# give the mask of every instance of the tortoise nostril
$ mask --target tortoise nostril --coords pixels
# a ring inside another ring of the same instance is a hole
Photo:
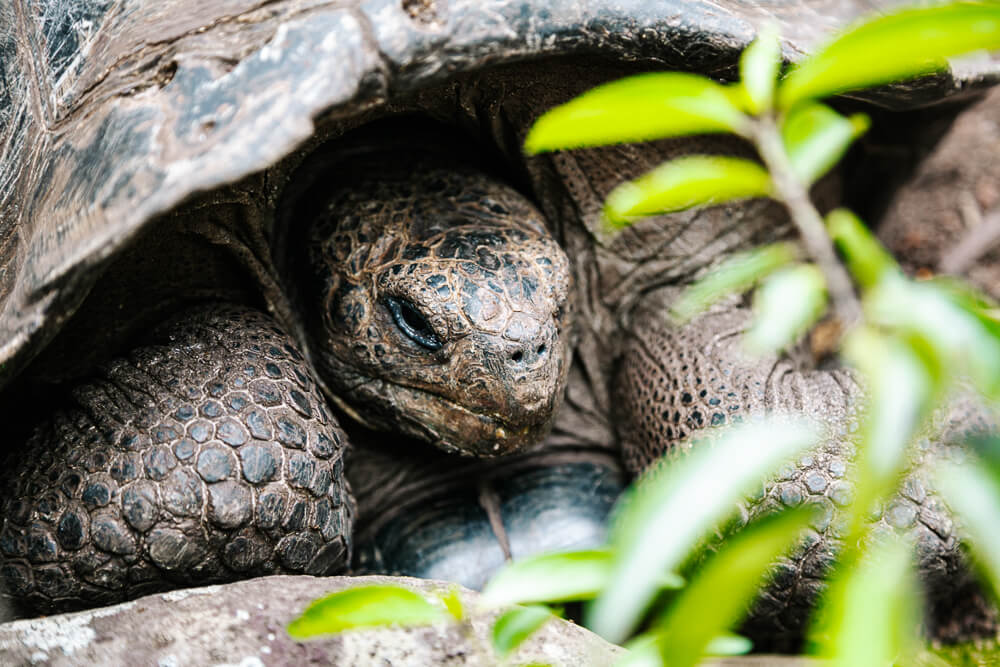
[[[511,360],[515,362],[520,362],[523,358],[523,352],[519,350],[519,351],[514,352],[511,356]]]
[[[536,351],[537,355],[543,355],[546,350],[546,346],[543,342],[543,344],[539,345]]]

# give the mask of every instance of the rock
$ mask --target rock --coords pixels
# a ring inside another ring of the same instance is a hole
[[[364,666],[369,665],[491,665],[500,661],[490,651],[490,633],[496,612],[473,612],[477,594],[462,588],[460,595],[470,613],[475,636],[470,638],[457,623],[405,629],[401,628],[361,630],[303,642],[294,641],[284,629],[312,600],[328,593],[359,585],[396,584],[424,594],[447,589],[451,584],[426,580],[377,576],[347,577],[270,576],[231,584],[196,588],[151,595],[133,601],[93,610],[0,624],[0,665],[155,665],[162,667],[186,665],[230,665],[242,667],[315,664]],[[514,664],[538,662],[554,665],[579,666],[610,665],[625,652],[576,624],[556,619],[545,624],[541,630],[520,648]]]

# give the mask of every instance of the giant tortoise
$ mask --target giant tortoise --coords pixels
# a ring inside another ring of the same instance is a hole
[[[738,54],[765,21],[781,24],[786,57],[794,61],[830,31],[870,8],[868,1],[540,2],[528,0],[38,1],[0,3],[0,362],[7,461],[3,474],[0,550],[7,593],[27,614],[106,604],[173,587],[277,573],[394,572],[480,584],[507,556],[598,542],[607,511],[628,477],[699,430],[756,411],[790,407],[822,416],[841,433],[747,501],[745,519],[781,504],[813,503],[824,509],[798,556],[779,565],[775,583],[756,606],[754,633],[796,633],[836,548],[835,509],[849,494],[843,443],[857,386],[848,373],[797,354],[752,362],[735,344],[747,318],[746,304],[734,298],[680,329],[663,315],[680,290],[732,252],[792,234],[781,208],[764,200],[651,218],[615,236],[600,225],[601,200],[613,185],[675,155],[693,150],[746,151],[726,139],[707,138],[523,157],[521,139],[538,114],[595,84],[638,70],[672,68],[732,77]],[[850,201],[870,212],[972,93],[993,83],[997,70],[982,61],[944,75],[842,103],[868,106],[891,130],[825,186],[824,198]],[[906,491],[881,520],[915,535],[938,618],[952,619],[981,600],[964,575],[951,521],[920,475],[920,461]]]

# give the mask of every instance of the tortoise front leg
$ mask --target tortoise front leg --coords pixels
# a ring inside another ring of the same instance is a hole
[[[266,315],[246,308],[216,304],[190,311],[155,330],[145,344],[104,367],[96,378],[73,389],[71,404],[48,419],[8,461],[2,484],[0,554],[7,593],[33,611],[48,612],[117,602],[160,590],[275,573],[332,574],[343,568],[350,560],[353,502],[343,476],[345,435],[324,404],[309,366],[292,342]]]
[[[641,306],[628,332],[623,354],[615,379],[617,401],[615,418],[627,469],[636,473],[701,429],[725,424],[753,413],[784,411],[805,414],[844,430],[852,420],[852,404],[859,388],[849,371],[843,370],[820,371],[807,368],[811,364],[805,359],[767,357],[755,359],[741,348],[742,335],[750,323],[750,310],[734,303],[716,308],[684,326],[678,327],[669,321],[665,293]],[[845,465],[839,441],[828,458],[817,466],[839,470]],[[832,481],[844,475],[822,472]]]
[[[615,380],[618,399],[616,421],[627,466],[635,473],[665,453],[690,444],[690,436],[709,426],[725,424],[754,413],[781,411],[807,415],[827,423],[832,438],[820,447],[783,468],[740,508],[744,522],[786,506],[811,505],[819,510],[799,551],[778,563],[774,583],[759,598],[746,630],[757,637],[796,639],[802,631],[839,547],[841,508],[850,502],[852,490],[848,481],[853,446],[849,442],[855,420],[852,405],[862,389],[846,369],[818,369],[808,356],[754,359],[743,351],[740,337],[751,321],[749,310],[736,298],[684,326],[674,326],[667,317],[667,305],[676,294],[665,290],[645,303],[632,322]],[[911,469],[899,495],[876,517],[877,529],[907,532],[917,546],[919,567],[931,603],[932,635],[952,638],[995,631],[995,622],[970,576],[959,548],[958,532],[945,507],[928,483],[930,467],[948,450],[949,436],[942,434],[927,439],[915,454]],[[962,430],[974,428],[973,417],[957,407],[940,421]]]

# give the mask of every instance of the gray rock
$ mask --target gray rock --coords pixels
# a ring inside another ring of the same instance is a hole
[[[451,584],[410,578],[274,576],[224,585],[203,587],[147,596],[130,602],[93,610],[0,624],[0,665],[154,665],[161,667],[188,665],[237,665],[241,667],[316,664],[343,665],[490,665],[500,661],[490,650],[490,631],[497,612],[470,612],[474,634],[468,635],[458,623],[405,629],[399,628],[360,630],[303,642],[294,641],[284,629],[314,598],[349,587],[370,584],[396,584],[424,594],[447,589]],[[515,665],[535,662],[576,667],[610,665],[625,652],[576,624],[556,619],[545,624],[516,654]],[[474,610],[477,594],[461,588],[461,598],[467,610]]]

